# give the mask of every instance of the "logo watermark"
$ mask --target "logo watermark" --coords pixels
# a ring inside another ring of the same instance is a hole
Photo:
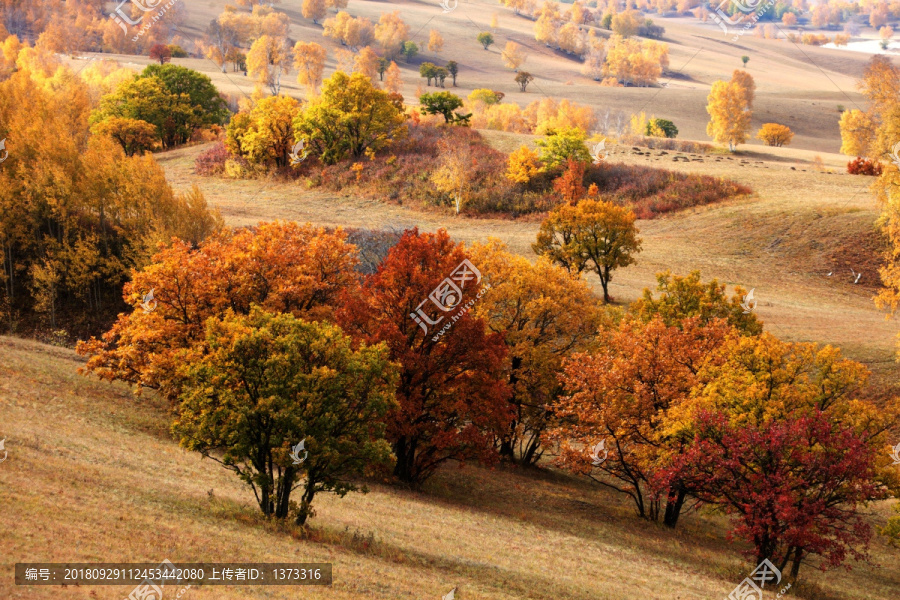
[[[442,600],[455,600],[455,594],[458,588],[454,587],[450,592],[442,597]]]
[[[149,313],[155,310],[157,306],[157,302],[154,298],[154,289],[152,288],[143,298],[143,300],[140,306],[141,306],[145,313]]]
[[[892,147],[892,150],[889,154],[892,163],[900,169],[900,142],[898,142]]]
[[[4,462],[7,458],[8,453],[5,448],[5,444],[6,438],[0,440],[0,449],[3,453],[3,456],[4,457],[0,458],[0,463]]]
[[[768,559],[764,559],[749,576],[742,581],[729,595],[726,600],[750,600],[754,599],[759,600],[763,600],[763,589],[765,585],[773,580],[775,585],[779,584],[782,578],[782,573]],[[787,586],[781,589],[775,599],[781,598],[791,586],[789,583]]]
[[[444,13],[450,12],[457,8],[458,4],[458,0],[441,0],[440,5]]]
[[[151,569],[153,577],[148,576],[144,581],[134,588],[124,600],[163,600],[163,589],[165,586],[165,580],[172,580],[176,579],[176,573],[180,572],[171,561],[165,559],[156,570]],[[190,584],[183,588],[171,598],[176,599],[180,598],[191,586]]]
[[[757,306],[757,302],[754,296],[755,287],[753,288],[743,297],[743,301],[740,305],[743,310],[743,314],[748,314],[752,312]]]
[[[305,461],[308,455],[308,452],[305,448],[305,443],[306,437],[296,445],[292,447],[292,451],[290,455],[292,459],[293,465],[298,465]],[[303,451],[303,456],[301,459],[299,455],[300,451]]]
[[[900,464],[900,443],[893,447],[892,452],[888,454],[893,460],[894,465]],[[2,448],[2,442],[0,442],[0,448]]]
[[[132,19],[126,12],[123,7],[128,4],[132,4],[142,12],[147,13],[159,9],[157,13],[151,17],[152,22],[145,24],[132,39],[134,43],[147,32],[152,26],[156,22],[162,18],[165,14],[179,0],[169,0],[164,6],[160,6],[164,0],[124,0],[118,4],[113,12],[109,15],[122,29],[127,36],[128,30],[128,25],[135,26],[140,25],[146,15],[142,15],[136,19]]]
[[[305,149],[305,140],[300,140],[294,145],[290,154],[291,160],[291,165],[293,166],[298,164],[307,158],[309,151],[308,149]]]
[[[862,272],[858,273],[852,268],[851,267],[851,272],[854,279],[853,283],[856,284],[858,283],[862,275]]]
[[[0,163],[1,163],[7,159],[9,154],[6,150],[5,144],[6,142],[6,138],[2,139],[4,140],[0,140],[0,149],[3,153],[2,159],[1,157],[0,159]]]
[[[420,326],[427,335],[429,331],[428,326],[438,324],[445,319],[443,315],[433,321],[421,307],[430,300],[439,309],[444,312],[451,312],[459,306],[463,298],[463,292],[467,284],[478,285],[482,279],[481,273],[468,259],[464,259],[429,295],[427,299],[422,301],[416,308],[415,313],[410,313],[410,317]],[[455,315],[451,315],[450,319],[432,340],[436,341],[447,331],[451,328],[453,323],[460,319],[491,286],[486,283],[479,291],[476,297],[464,305]]]
[[[608,455],[608,451],[605,445],[605,439],[603,439],[592,448],[591,457],[592,461],[591,461],[594,466],[599,466],[607,459]]]
[[[594,146],[591,152],[591,155],[595,164],[599,164],[603,160],[607,158],[609,154],[608,150],[605,144],[606,140],[604,137],[601,141]]]
[[[775,4],[775,0],[768,0],[764,5],[760,6],[761,0],[723,0],[715,9],[712,17],[726,35],[734,33],[732,41],[736,41],[758,21],[765,12]],[[735,14],[736,18],[730,16],[726,10],[729,5],[734,5],[737,10]],[[734,28],[730,31],[729,27]]]

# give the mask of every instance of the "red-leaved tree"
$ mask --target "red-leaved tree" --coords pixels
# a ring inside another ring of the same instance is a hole
[[[462,246],[452,241],[445,230],[421,234],[415,229],[408,230],[391,250],[376,273],[366,278],[359,291],[347,295],[338,311],[338,320],[347,333],[367,344],[386,342],[391,352],[390,359],[402,365],[397,395],[399,407],[388,418],[386,433],[397,460],[394,475],[402,481],[416,485],[431,476],[440,465],[449,460],[491,460],[495,455],[495,441],[512,420],[510,393],[503,368],[506,349],[501,335],[487,332],[483,320],[472,317],[464,308],[477,299],[479,287],[474,278],[454,282],[461,290],[461,297],[448,297],[448,287],[441,287],[467,257]],[[455,307],[447,313],[436,308],[428,296],[439,287],[442,291],[438,297]],[[427,333],[411,315],[420,315],[420,309],[430,322]]]
[[[724,412],[702,412],[695,421],[697,436],[690,449],[675,458],[667,474],[672,479],[685,482],[692,495],[705,502],[719,506],[735,518],[730,534],[751,542],[756,564],[767,558],[782,570],[792,560],[791,576],[797,577],[802,560],[813,554],[823,556],[826,566],[839,566],[849,555],[858,560],[864,558],[872,530],[859,510],[864,503],[885,497],[885,490],[877,483],[874,450],[864,437],[847,426],[834,423],[825,412],[817,411],[795,419],[766,421],[757,425],[731,423]]]

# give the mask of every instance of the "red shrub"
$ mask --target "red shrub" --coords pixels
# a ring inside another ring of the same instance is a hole
[[[847,163],[847,173],[857,175],[880,176],[883,171],[883,165],[875,161],[859,157]]]
[[[225,161],[232,157],[224,144],[220,142],[211,147],[210,149],[200,154],[195,160],[195,170],[198,175],[206,176],[219,175],[225,172]]]

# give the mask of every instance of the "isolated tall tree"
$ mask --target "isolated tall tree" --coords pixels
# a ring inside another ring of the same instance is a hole
[[[444,40],[442,36],[438,30],[432,29],[429,33],[429,39],[427,45],[427,49],[431,52],[438,53],[442,51],[444,44]]]
[[[306,86],[309,93],[313,94],[317,92],[322,80],[327,53],[324,47],[314,42],[307,42],[298,41],[295,45],[293,50],[294,60],[294,66],[298,72],[298,82],[302,85]]]
[[[291,56],[286,39],[282,38],[263,35],[253,43],[247,55],[247,65],[249,75],[255,78],[258,84],[266,86],[273,95],[279,95],[281,87],[281,76],[290,69],[291,61]]]
[[[735,82],[715,81],[712,86],[708,99],[707,111],[710,116],[710,121],[707,126],[707,132],[717,143],[727,143],[732,153],[736,146],[745,142],[749,131],[752,113],[747,105],[747,89]]]
[[[745,102],[748,109],[752,111],[756,88],[754,78],[744,70],[736,69],[733,73],[731,80],[732,83],[736,83],[744,90]]]
[[[526,61],[527,55],[522,47],[514,42],[508,41],[501,55],[504,61],[504,65],[508,68],[517,71],[522,64]]]
[[[316,24],[327,15],[326,0],[303,0],[301,11],[304,18],[311,19]]]
[[[494,39],[493,35],[489,32],[480,32],[477,37],[478,42],[482,45],[485,50],[488,50],[489,46],[494,43]]]
[[[501,369],[506,350],[501,335],[487,332],[483,321],[460,309],[476,299],[479,289],[475,275],[463,261],[467,258],[462,246],[453,242],[444,229],[432,234],[409,230],[389,252],[378,272],[366,278],[359,293],[346,299],[338,318],[343,329],[359,341],[369,344],[385,342],[389,348],[391,360],[402,365],[397,393],[398,408],[387,419],[387,435],[397,460],[394,474],[401,481],[419,485],[447,461],[490,460],[495,454],[492,440],[507,429],[512,416],[508,399],[510,393]],[[425,312],[423,323],[434,323],[426,332],[411,316]],[[443,292],[453,289],[445,281],[451,277],[459,292],[449,295]],[[433,302],[445,303],[439,308]]]
[[[172,55],[170,48],[163,44],[155,44],[150,48],[149,57],[152,60],[158,61],[161,66],[171,61]]]
[[[529,73],[525,71],[520,71],[522,72],[518,72],[514,79],[517,84],[519,84],[521,92],[526,92],[528,85],[534,80],[534,76]]]
[[[542,224],[533,248],[537,254],[546,256],[572,272],[580,273],[588,268],[599,276],[604,295],[604,302],[609,303],[611,299],[608,288],[614,270],[635,263],[634,255],[640,251],[641,243],[635,223],[636,217],[632,211],[608,201],[584,199],[575,206],[563,205],[554,210]]]
[[[379,58],[375,52],[369,47],[365,47],[357,53],[354,59],[354,71],[362,74],[374,82],[378,71]]]

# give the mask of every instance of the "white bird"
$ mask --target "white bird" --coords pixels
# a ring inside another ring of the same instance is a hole
[[[455,594],[458,588],[454,587],[449,593],[442,597],[442,600],[454,600],[455,598]]]

